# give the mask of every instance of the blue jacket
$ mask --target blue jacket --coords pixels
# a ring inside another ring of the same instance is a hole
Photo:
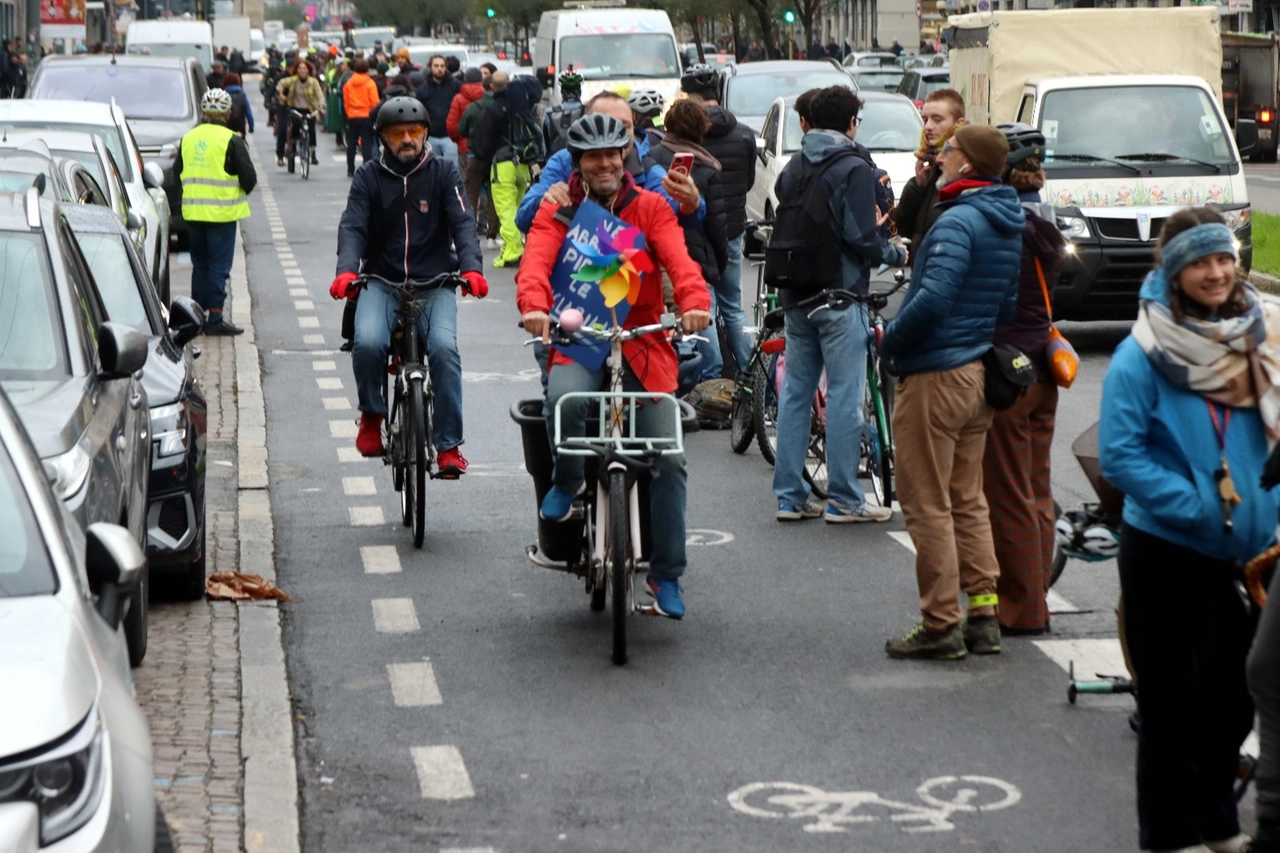
[[[464,184],[453,162],[431,153],[406,170],[384,149],[382,159],[361,164],[352,181],[347,202],[338,227],[338,272],[370,272],[393,281],[424,280],[445,272],[484,270],[473,211],[467,207]],[[412,190],[413,194],[402,215],[396,215],[388,224],[389,211]]]
[[[1280,510],[1280,490],[1262,491],[1258,482],[1269,451],[1258,409],[1233,409],[1226,433],[1226,458],[1242,503],[1233,509],[1233,534],[1223,532],[1219,494],[1215,477],[1221,458],[1217,437],[1205,399],[1197,393],[1175,387],[1154,366],[1131,335],[1115,351],[1104,381],[1099,430],[1100,460],[1104,476],[1125,494],[1123,521],[1144,532],[1217,559],[1248,560],[1272,544]],[[1149,274],[1139,297],[1168,303],[1166,280]]]
[[[929,231],[915,253],[911,283],[897,316],[887,326],[882,346],[892,372],[900,376],[955,369],[979,359],[991,348],[996,326],[1013,319],[1017,299],[1025,216],[1015,190],[999,183],[990,186],[971,189],[945,204],[946,209]]]
[[[551,186],[557,183],[567,183],[573,170],[571,154],[567,148],[558,151],[549,157],[539,176],[538,181],[527,190],[518,208],[516,219],[517,228],[527,234],[532,225],[544,195]],[[684,218],[680,211],[680,204],[669,195],[661,185],[667,173],[661,165],[652,164],[641,174],[636,176],[636,186],[661,194],[684,224]],[[636,137],[634,152],[639,159],[647,157],[649,150],[649,141],[646,134],[640,132]],[[700,199],[698,211],[692,215],[692,223],[701,224],[705,215],[706,206],[705,199]]]

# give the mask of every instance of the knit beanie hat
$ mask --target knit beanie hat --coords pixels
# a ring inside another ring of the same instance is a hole
[[[977,175],[998,177],[1003,174],[1009,149],[1007,140],[1003,133],[994,127],[983,125],[966,125],[957,128],[950,142],[952,146],[959,149],[971,163]]]

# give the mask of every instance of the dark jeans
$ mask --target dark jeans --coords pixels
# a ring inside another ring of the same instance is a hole
[[[1137,791],[1141,849],[1176,849],[1232,837],[1241,831],[1232,787],[1237,771],[1239,748],[1253,725],[1254,707],[1245,684],[1245,662],[1256,623],[1235,589],[1233,564],[1186,549],[1126,525],[1122,526],[1119,559],[1126,636],[1139,689],[1137,699],[1140,721],[1137,760]]]
[[[356,145],[359,143],[362,162],[370,162],[376,157],[377,138],[371,120],[367,118],[359,118],[355,119],[347,118],[346,123],[346,155],[348,172],[353,172],[355,167]]]
[[[294,134],[300,132],[301,120],[288,108],[282,108],[277,114],[276,154],[278,158],[284,158],[288,128],[292,125]],[[316,116],[312,114],[307,118],[308,140],[314,153],[316,144]]]
[[[1274,572],[1269,585],[1269,604],[1263,611],[1247,664],[1248,683],[1257,711],[1261,751],[1254,779],[1257,798],[1257,813],[1259,820],[1280,826],[1280,568]]]
[[[192,296],[199,305],[207,311],[220,312],[226,299],[226,283],[232,267],[237,227],[235,222],[213,223],[188,220],[189,234],[189,249],[192,265],[191,288]]]

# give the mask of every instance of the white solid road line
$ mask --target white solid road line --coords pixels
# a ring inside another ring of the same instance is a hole
[[[391,685],[394,703],[398,707],[421,707],[441,705],[443,701],[435,678],[432,663],[425,661],[402,663],[390,663],[386,666]]]
[[[395,546],[361,546],[360,552],[365,574],[389,574],[402,572],[401,565]]]
[[[376,488],[373,476],[354,476],[352,477],[343,477],[342,481],[344,494],[348,496],[370,496],[376,494]]]
[[[331,437],[336,438],[356,438],[358,431],[358,427],[354,420],[348,419],[330,420],[329,425]]]
[[[322,390],[342,390],[343,384],[341,378],[335,376],[333,377],[317,377],[316,380],[318,388]]]
[[[473,798],[475,793],[458,747],[447,746],[434,746],[412,747],[411,751],[418,774],[422,799],[453,800]]]
[[[351,526],[382,526],[385,522],[382,507],[378,506],[371,507],[348,507],[349,517]]]
[[[325,410],[333,411],[350,410],[351,406],[350,401],[344,397],[327,397],[322,399]]]
[[[382,633],[409,633],[418,631],[420,627],[412,598],[384,598],[371,601],[376,631]]]

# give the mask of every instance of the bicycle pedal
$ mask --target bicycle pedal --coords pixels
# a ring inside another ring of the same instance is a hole
[[[580,500],[575,500],[571,507],[570,513],[566,521],[572,520],[577,521],[583,520],[586,514],[586,510],[584,502]]]

